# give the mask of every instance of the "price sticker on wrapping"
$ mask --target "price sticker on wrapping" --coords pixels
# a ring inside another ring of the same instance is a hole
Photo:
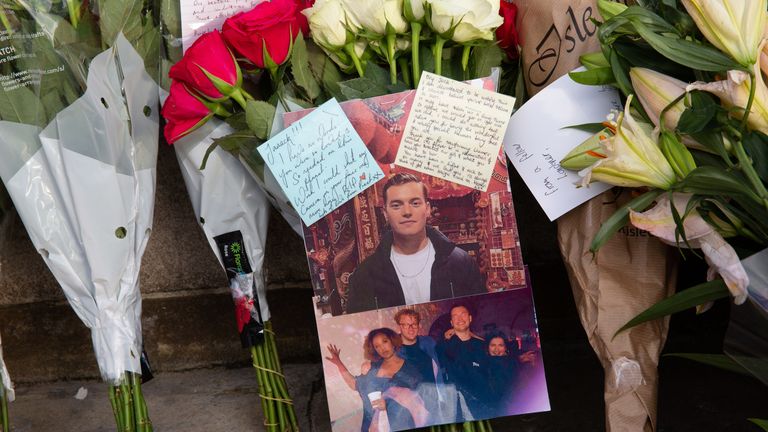
[[[335,99],[325,103],[260,146],[258,150],[292,204],[306,225],[311,225],[385,176]]]
[[[423,72],[403,135],[395,164],[409,168],[456,183],[483,191],[487,190],[514,105],[514,98],[496,93],[430,73]]]

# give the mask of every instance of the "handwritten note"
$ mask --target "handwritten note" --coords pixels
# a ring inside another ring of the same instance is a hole
[[[489,91],[433,74],[424,71],[421,79],[403,135],[395,163],[403,166],[483,191],[487,189],[514,103],[514,98]]]
[[[288,127],[258,148],[261,155],[306,225],[312,224],[381,179],[384,174],[354,129],[336,100],[332,99],[319,107],[305,117]]]
[[[603,122],[612,109],[622,109],[616,90],[610,87],[588,86],[577,84],[567,74],[554,82],[523,105],[511,118],[504,140],[505,152],[547,215],[552,221],[586,201],[610,188],[607,184],[593,183],[588,187],[578,188],[575,184],[581,180],[577,173],[562,168],[558,163],[573,148],[591,136],[590,133],[567,127],[581,124]]]
[[[239,12],[249,10],[259,3],[265,0],[180,0],[180,6],[182,25],[182,43],[184,51],[191,46],[199,36],[214,29],[220,29],[225,19]]]

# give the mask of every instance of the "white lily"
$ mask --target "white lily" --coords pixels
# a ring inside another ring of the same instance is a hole
[[[749,67],[756,63],[759,55],[759,46],[763,38],[764,27],[767,19],[768,0],[680,0],[696,24],[698,28],[710,43],[733,58],[743,66]]]
[[[710,267],[707,274],[707,279],[712,280],[717,273],[722,277],[733,297],[736,304],[742,304],[746,299],[749,279],[735,251],[712,226],[711,226],[694,210],[687,215],[683,222],[683,227],[688,244],[693,248],[700,248],[704,254],[706,261]],[[676,239],[676,226],[672,213],[669,199],[667,195],[662,195],[654,207],[644,212],[637,212],[630,210],[630,222],[636,227],[647,231],[657,237],[663,242],[674,246],[687,247],[681,238]],[[673,193],[674,206],[679,214],[683,215],[691,198],[691,194]]]
[[[662,153],[653,137],[652,126],[648,124],[638,122],[630,115],[630,104],[633,96],[629,96],[624,112],[620,114],[615,126],[616,134],[600,142],[604,149],[606,158],[599,160],[589,167],[579,173],[583,178],[582,184],[586,185],[592,180],[601,181],[612,185],[631,187],[650,186],[666,190],[675,182],[676,178],[674,171]]]
[[[728,71],[727,79],[710,83],[698,82],[693,83],[687,87],[687,91],[696,90],[706,91],[718,96],[725,107],[738,109],[732,110],[732,115],[737,118],[741,118],[748,101],[750,92],[750,77],[748,73],[741,71]],[[752,65],[755,76],[755,94],[747,123],[750,128],[768,134],[768,89],[761,74],[759,62]]]

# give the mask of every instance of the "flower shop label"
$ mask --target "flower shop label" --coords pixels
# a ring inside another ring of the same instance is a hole
[[[395,164],[483,191],[487,189],[514,104],[514,98],[496,93],[430,73],[423,72],[421,79],[403,135]]]
[[[263,0],[180,0],[180,6],[182,25],[182,37],[181,39],[184,51],[193,44],[198,37],[206,33],[215,29],[220,29],[226,19],[239,12],[248,10],[252,8]]]
[[[306,225],[312,224],[381,179],[385,176],[335,99],[331,99],[300,120],[294,123],[258,148],[261,155]]]
[[[504,139],[505,152],[551,221],[612,187],[603,183],[594,183],[587,187],[576,187],[581,180],[576,172],[563,169],[558,162],[572,149],[591,136],[591,133],[569,127],[581,124],[603,122],[612,109],[622,110],[617,92],[609,86],[587,86],[576,83],[566,74],[548,86],[518,109],[512,117]]]

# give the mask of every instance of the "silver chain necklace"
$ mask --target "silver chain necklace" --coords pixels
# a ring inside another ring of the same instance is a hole
[[[428,240],[428,247],[424,263],[419,271],[412,275],[406,275],[399,267],[397,263],[397,257],[394,251],[394,247],[391,251],[391,259],[396,270],[398,274],[405,278],[414,278],[418,276],[423,273],[426,268],[428,261],[429,263],[430,253],[432,248],[432,244]]]

